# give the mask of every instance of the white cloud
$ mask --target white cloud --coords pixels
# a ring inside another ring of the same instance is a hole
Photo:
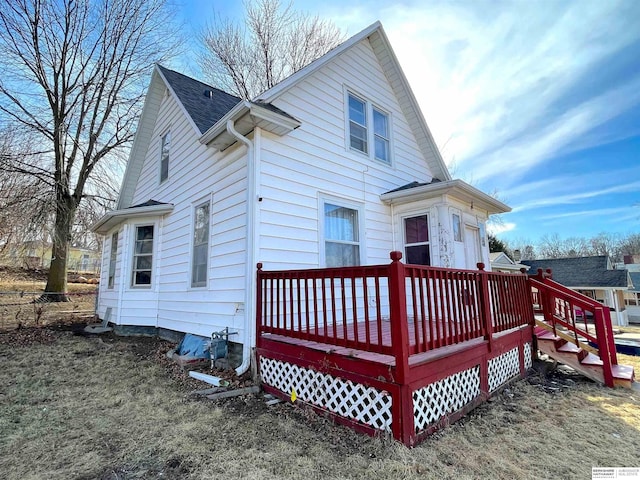
[[[515,230],[517,226],[515,222],[503,222],[501,223],[492,223],[488,224],[487,228],[490,233],[494,235],[499,235],[499,234]]]
[[[515,213],[545,206],[558,205],[575,204],[585,200],[612,194],[634,192],[640,191],[640,181],[619,184],[611,187],[596,189],[578,184],[578,193],[574,193],[559,195],[552,192],[547,196],[539,194],[528,201],[520,202],[517,207],[513,208],[512,212]],[[561,184],[563,178],[552,181],[553,184]],[[568,182],[564,185],[570,185],[570,182],[575,183],[575,179],[564,179]],[[619,177],[622,179],[627,177]],[[558,190],[562,191],[560,187]]]

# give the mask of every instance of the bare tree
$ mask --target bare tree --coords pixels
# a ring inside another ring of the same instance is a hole
[[[216,16],[214,21],[205,30],[202,36],[205,51],[200,59],[202,69],[214,84],[222,89],[246,99],[251,99],[302,68],[341,43],[344,37],[340,30],[330,22],[322,19],[318,16],[310,16],[293,10],[292,2],[283,7],[281,0],[248,0],[245,4],[245,17],[243,22],[238,22]]]
[[[166,9],[165,0],[0,0],[0,53],[3,59],[3,74],[0,80],[0,111],[18,126],[36,136],[39,154],[27,156],[14,166],[16,171],[35,179],[52,193],[54,217],[52,260],[45,292],[66,292],[68,249],[76,212],[98,164],[129,144],[133,136],[136,118],[142,103],[144,83],[154,62],[165,60],[162,53],[170,50],[177,38],[171,35],[171,13]],[[65,301],[67,296],[50,294],[48,300]]]

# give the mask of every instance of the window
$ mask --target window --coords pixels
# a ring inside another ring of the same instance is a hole
[[[347,93],[348,113],[349,147],[366,155],[372,155],[377,160],[390,164],[391,160],[390,136],[391,138],[389,115],[371,103],[349,92]],[[369,152],[369,144],[373,144],[373,151]]]
[[[108,288],[113,290],[115,281],[115,271],[117,255],[118,237],[118,232],[116,232],[112,235],[111,242],[110,257],[108,275]]]
[[[389,144],[389,139],[388,116],[376,108],[373,108],[374,132],[375,158],[386,163],[390,163]]]
[[[351,94],[348,95],[349,111],[350,143],[351,148],[355,149],[364,153],[368,153],[367,143],[366,110],[366,103]]]
[[[325,261],[327,267],[355,266],[360,264],[360,240],[358,210],[325,202],[324,207],[324,227]]]
[[[209,230],[209,218],[210,204],[207,202],[195,207],[194,218],[193,243],[192,270],[191,287],[197,287],[206,286],[207,278],[208,252]]]
[[[453,230],[453,234],[454,240],[458,242],[462,242],[462,238],[461,219],[460,215],[456,214],[453,214],[452,216]]]
[[[429,237],[428,222],[427,214],[404,219],[405,251],[405,261],[407,264],[430,265]]]
[[[146,226],[137,226],[135,232],[135,241],[133,258],[132,281],[132,286],[150,286],[152,277],[153,249],[154,225],[148,225]]]
[[[486,231],[486,227],[484,223],[479,223],[479,227],[481,243],[482,247],[485,247],[486,245],[486,240],[487,236]]]
[[[169,168],[169,155],[171,139],[169,130],[165,135],[162,136],[161,143],[161,151],[160,174],[160,181],[161,183],[168,178]]]
[[[624,292],[624,302],[626,306],[636,306],[640,305],[640,294],[635,292]]]

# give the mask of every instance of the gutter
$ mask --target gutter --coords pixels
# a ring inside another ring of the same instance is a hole
[[[246,209],[247,215],[246,224],[245,247],[247,254],[245,266],[245,276],[247,283],[245,291],[245,311],[244,336],[242,361],[241,365],[236,368],[235,372],[239,376],[249,370],[251,362],[251,352],[255,333],[253,327],[253,321],[255,317],[255,307],[254,303],[255,293],[254,269],[255,261],[255,252],[254,248],[256,244],[255,228],[256,210],[255,202],[256,192],[256,150],[253,142],[238,132],[235,128],[234,121],[230,119],[226,122],[226,131],[247,147],[247,176]]]

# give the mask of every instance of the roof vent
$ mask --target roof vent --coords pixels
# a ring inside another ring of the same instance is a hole
[[[205,90],[204,93],[205,97],[212,99],[213,99],[214,95],[214,91],[212,90]]]

